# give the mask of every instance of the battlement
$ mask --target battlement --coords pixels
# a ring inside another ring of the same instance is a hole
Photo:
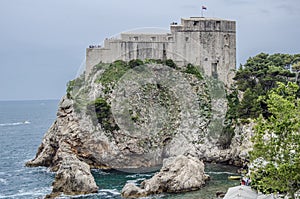
[[[236,66],[236,25],[235,21],[214,18],[194,17],[180,19],[182,24],[171,23],[170,28],[170,32],[164,33],[152,33],[142,32],[144,33],[133,32],[121,33],[118,38],[112,38],[104,40],[104,46],[95,45],[86,49],[86,75],[89,75],[93,66],[100,62],[109,63],[118,60],[128,61],[132,59],[172,59],[177,65],[182,66],[188,63],[196,65],[207,75],[217,78],[228,85],[232,80],[232,71]]]
[[[235,21],[226,20],[215,18],[194,17],[189,17],[191,18],[182,18],[181,20],[181,24],[179,25],[175,24],[171,26],[171,31],[172,33],[176,32],[189,31],[198,31],[207,32],[205,31],[212,32],[236,32],[236,25]]]

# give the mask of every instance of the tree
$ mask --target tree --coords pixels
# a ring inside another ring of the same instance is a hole
[[[249,88],[244,92],[244,96],[243,96],[245,100],[241,100],[243,101],[238,105],[238,109],[237,114],[240,119],[255,118],[257,118],[262,112],[262,110],[260,106],[260,102],[257,100],[259,96],[260,95],[256,92],[251,92],[253,91]]]
[[[300,70],[300,61],[297,62],[292,65],[292,70],[295,72],[299,72]]]
[[[290,72],[287,67],[299,59],[299,55],[277,54],[269,55],[264,53],[260,53],[252,58],[249,58],[243,67],[239,68],[234,78],[238,90],[245,92],[245,94],[238,109],[240,119],[241,118],[257,118],[259,114],[263,113],[264,118],[270,116],[266,109],[266,105],[262,102],[260,103],[256,103],[258,96],[265,95],[268,91],[276,86],[276,82],[281,82],[286,83],[295,79],[295,74]],[[248,105],[251,104],[251,108],[249,107],[245,112],[245,105]]]
[[[255,131],[252,142],[254,143],[253,150],[250,155],[252,165],[255,165],[251,170],[251,177],[253,185],[255,188],[264,193],[270,193],[274,192],[289,193],[290,197],[295,198],[295,192],[300,189],[300,100],[297,96],[297,92],[299,88],[297,84],[290,82],[286,84],[279,82],[275,88],[268,92],[265,98],[261,98],[266,102],[270,115],[267,119],[260,116],[256,121]]]

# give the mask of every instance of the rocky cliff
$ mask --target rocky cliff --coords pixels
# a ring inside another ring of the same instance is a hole
[[[252,145],[247,141],[251,132],[244,127],[236,128],[235,134],[225,148],[220,142],[220,137],[223,133],[225,127],[224,122],[226,118],[227,106],[226,92],[222,83],[205,77],[191,64],[183,68],[178,68],[174,65],[151,62],[145,64],[138,61],[126,63],[122,61],[117,61],[111,64],[99,64],[95,66],[90,76],[86,79],[82,76],[69,83],[66,96],[60,102],[56,120],[45,135],[35,158],[27,163],[27,166],[46,166],[57,172],[51,197],[64,193],[69,194],[92,193],[98,190],[89,168],[112,169],[117,169],[130,172],[143,172],[156,170],[161,167],[164,159],[181,155],[189,156],[206,161],[230,163],[240,165],[247,156],[246,150]],[[77,179],[71,181],[67,187],[66,179]]]

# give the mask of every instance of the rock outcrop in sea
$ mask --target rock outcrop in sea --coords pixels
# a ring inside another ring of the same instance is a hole
[[[180,192],[193,191],[201,188],[209,178],[209,176],[204,173],[204,163],[195,157],[189,156],[179,155],[179,156],[168,158],[164,160],[163,165],[160,171],[154,175],[151,179],[146,180],[141,183],[141,188],[135,185],[130,183],[125,185],[121,193],[124,198],[136,198],[145,196],[150,195],[164,193],[176,193]]]
[[[89,169],[117,169],[128,172],[145,172],[157,170],[164,164],[160,172],[151,179],[143,183],[145,194],[164,192],[176,192],[193,190],[202,186],[204,182],[202,161],[219,162],[240,165],[247,159],[247,151],[251,146],[249,139],[251,132],[251,124],[247,127],[236,127],[234,135],[225,143],[220,137],[224,138],[223,132],[227,109],[226,89],[222,83],[216,80],[202,76],[195,66],[189,65],[183,68],[172,67],[154,62],[140,65],[135,62],[128,63],[121,61],[117,61],[111,64],[100,64],[95,66],[91,74],[87,79],[82,75],[68,84],[67,95],[62,98],[59,106],[56,120],[45,135],[34,159],[28,162],[26,166],[46,166],[57,172],[52,193],[49,197],[53,197],[62,193],[70,195],[93,193],[97,191],[97,187]],[[198,169],[200,173],[189,173],[193,168]],[[163,183],[167,178],[174,179],[167,183]],[[136,187],[131,187],[131,190],[137,189],[138,194],[140,190]],[[186,178],[191,176],[191,182]],[[172,171],[175,169],[173,174],[167,171]],[[191,165],[186,165],[187,161]]]
[[[47,196],[50,198],[57,196],[63,193],[67,195],[79,195],[83,194],[96,193],[98,192],[98,188],[92,175],[90,172],[90,166],[86,163],[80,160],[73,154],[65,154],[64,158],[60,164],[59,170],[57,172],[55,177],[55,181],[53,183],[53,189],[51,195]]]

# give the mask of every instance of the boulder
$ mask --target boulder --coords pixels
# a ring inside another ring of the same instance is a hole
[[[133,183],[130,183],[126,184],[123,188],[121,192],[123,197],[126,198],[136,198],[143,197],[147,196],[146,191],[143,189],[142,189],[134,184]]]
[[[141,183],[141,188],[134,185],[126,184],[121,193],[124,198],[133,198],[139,196],[157,194],[165,192],[172,193],[177,193],[191,191],[199,189],[204,185],[206,180],[208,180],[208,176],[204,172],[204,163],[197,158],[190,156],[178,155],[180,156],[168,158],[164,160],[162,169],[150,179],[146,180]]]
[[[46,197],[49,198],[54,198],[62,193],[66,195],[74,195],[94,193],[98,192],[98,188],[92,175],[90,171],[90,166],[84,162],[78,160],[75,155],[69,154],[71,155],[65,155],[56,174],[55,179],[53,183],[53,189],[51,194]]]

